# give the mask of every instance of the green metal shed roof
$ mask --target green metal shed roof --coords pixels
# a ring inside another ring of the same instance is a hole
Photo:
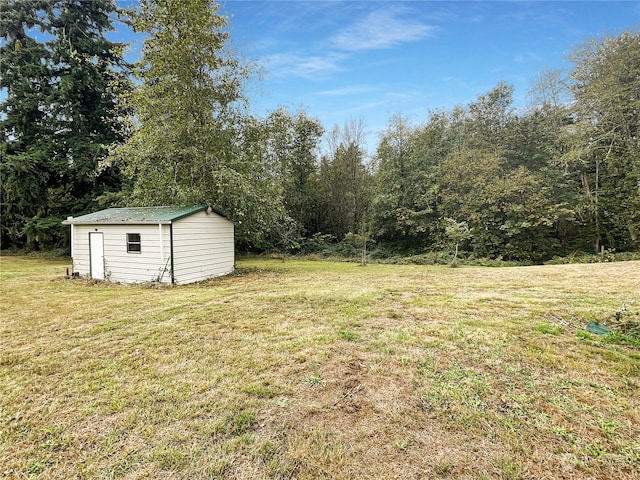
[[[159,224],[163,223],[168,224],[183,218],[205,210],[209,207],[200,205],[187,207],[169,206],[141,207],[121,208],[111,208],[73,218],[74,217],[70,217],[66,220],[62,222],[65,224]]]

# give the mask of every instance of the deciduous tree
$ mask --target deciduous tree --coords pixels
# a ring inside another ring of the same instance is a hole
[[[640,161],[640,33],[625,32],[620,35],[586,42],[574,50],[571,56],[574,66],[571,72],[571,90],[575,99],[574,110],[577,119],[575,130],[577,140],[566,158],[580,179],[585,207],[589,214],[592,230],[591,234],[594,251],[598,252],[601,246],[624,249],[637,248],[640,243]]]
[[[137,73],[140,83],[132,95],[131,104],[136,116],[136,131],[128,142],[114,149],[111,159],[125,165],[126,173],[134,181],[132,201],[139,204],[209,204],[221,211],[237,223],[237,236],[241,243],[259,243],[275,219],[281,216],[280,187],[260,147],[262,123],[248,114],[244,86],[253,71],[250,64],[243,63],[231,48],[227,19],[216,2],[207,0],[142,0],[132,16],[132,23],[136,31],[147,33]]]
[[[444,115],[433,115],[426,126],[419,128],[412,127],[404,117],[394,116],[389,123],[387,130],[381,138],[376,155],[375,182],[375,191],[372,203],[372,219],[376,235],[383,240],[394,243],[399,242],[405,248],[424,248],[433,235],[437,221],[436,211],[438,195],[439,173],[440,165],[446,156],[449,146],[445,137],[447,126],[447,120]]]

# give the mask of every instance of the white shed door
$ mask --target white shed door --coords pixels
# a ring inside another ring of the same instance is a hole
[[[91,278],[95,279],[104,280],[105,275],[104,268],[104,242],[102,233],[91,232],[89,233],[90,255],[90,272]]]

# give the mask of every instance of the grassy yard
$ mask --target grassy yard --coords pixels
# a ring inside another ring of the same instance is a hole
[[[640,479],[640,350],[611,338],[585,333],[586,322],[606,320],[624,304],[629,304],[628,316],[640,311],[640,262],[506,268],[461,268],[254,260],[239,261],[239,274],[200,284],[180,287],[126,286],[65,279],[66,261],[0,256],[0,478],[253,479],[279,478],[376,479]]]

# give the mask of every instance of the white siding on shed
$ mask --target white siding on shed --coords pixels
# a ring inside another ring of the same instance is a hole
[[[104,238],[105,277],[109,280],[128,283],[158,281],[165,283],[171,283],[170,242],[169,225],[161,225],[162,233],[159,224],[105,225],[74,225],[73,238],[74,251],[73,255],[74,271],[82,275],[90,275],[89,245],[88,240],[90,232],[103,232]],[[141,245],[141,253],[127,253],[127,237],[128,233],[140,233]]]
[[[218,214],[203,211],[180,219],[173,224],[174,277],[176,283],[189,283],[231,273],[234,268],[234,224]]]

